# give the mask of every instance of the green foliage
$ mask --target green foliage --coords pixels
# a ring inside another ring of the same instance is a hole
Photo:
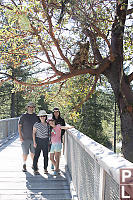
[[[3,84],[0,88],[0,100],[1,98],[0,105],[0,119],[9,118],[10,116],[10,103],[11,99],[10,101],[11,96],[10,92],[11,88],[11,85],[8,83]]]
[[[114,95],[113,95],[109,85],[107,83],[105,78],[103,79],[101,83],[103,86],[100,90],[99,86],[96,91],[81,107],[77,113],[73,108],[85,98],[88,93],[88,91],[90,88],[92,83],[92,79],[89,76],[85,75],[86,76],[82,76],[76,77],[67,81],[62,87],[60,92],[57,96],[56,94],[59,89],[59,85],[57,84],[51,87],[49,92],[47,94],[46,98],[49,103],[49,107],[52,111],[53,107],[59,107],[61,111],[61,113],[68,123],[75,126],[75,128],[79,130],[96,141],[104,145],[109,148],[111,148],[113,139],[114,125]],[[117,113],[117,134],[120,135],[120,122],[119,113]]]
[[[83,105],[81,110],[80,113],[80,117],[78,122],[76,125],[78,130],[79,130],[99,143],[109,148],[111,148],[111,142],[109,136],[107,132],[105,133],[102,126],[102,122],[105,117],[107,122],[108,120],[108,125],[109,123],[109,119],[113,114],[109,112],[109,107],[112,106],[107,101],[103,99],[103,95],[105,98],[106,94],[102,93],[99,96],[98,94],[97,96],[97,91],[93,96],[92,94],[92,98],[88,98],[90,99]],[[110,117],[108,116],[108,112],[110,115]],[[106,104],[103,103],[107,102],[106,103]],[[102,95],[102,99],[101,97]],[[99,94],[99,91],[98,93]]]
[[[46,112],[50,113],[49,109],[48,108],[48,104],[45,100],[45,97],[46,89],[42,87],[41,88],[35,87],[36,88],[26,87],[18,87],[17,89],[17,85],[15,85],[15,89],[13,91],[13,84],[11,81],[7,83],[4,83],[0,88],[0,96],[1,100],[0,105],[1,109],[0,110],[0,118],[2,119],[11,117],[11,111],[12,113],[11,106],[12,102],[11,101],[11,97],[13,93],[14,95],[14,105],[13,105],[15,110],[14,117],[17,117],[26,112],[26,107],[25,109],[26,104],[30,101],[33,101],[36,105],[36,113],[37,113],[42,109],[46,110]]]
[[[38,103],[37,101],[39,111],[40,110],[44,110],[48,113],[50,113],[50,111],[48,107],[48,104],[45,100],[45,96],[43,95],[41,95],[39,99],[38,97]]]
[[[1,43],[0,50],[0,60],[3,65],[2,68],[2,72],[7,73],[15,79],[16,78],[20,81],[25,81],[30,84],[37,83],[40,81],[31,77],[31,74],[35,72],[34,69],[42,58],[38,58],[38,62],[35,60],[37,56],[43,55],[43,69],[48,71],[49,73],[54,71],[55,79],[61,76],[57,71],[64,72],[69,72],[68,63],[72,63],[73,59],[79,50],[78,42],[85,42],[94,38],[89,36],[85,35],[85,31],[90,31],[87,33],[92,33],[96,38],[96,44],[91,45],[96,47],[102,58],[110,56],[110,48],[106,41],[111,42],[111,34],[112,26],[114,22],[114,18],[117,1],[98,1],[82,0],[76,1],[72,0],[65,4],[64,12],[60,24],[58,23],[62,7],[61,1],[56,1],[52,0],[48,1],[42,1],[30,0],[21,2],[22,5],[18,5],[14,6],[14,1],[7,5],[11,8],[1,7],[2,17],[3,20],[0,31],[0,39]],[[112,115],[113,112],[112,105],[113,100],[111,94],[105,92],[107,99],[105,102],[98,87],[95,95],[91,95],[91,99],[79,109],[77,113],[72,109],[86,99],[89,90],[90,91],[94,82],[94,77],[95,73],[91,73],[91,75],[82,75],[67,81],[62,87],[60,94],[57,96],[57,90],[60,90],[60,85],[50,86],[50,90],[49,94],[44,87],[39,88],[26,86],[21,86],[13,82],[10,82],[10,91],[16,96],[18,92],[23,92],[20,94],[19,100],[21,103],[21,94],[24,101],[20,111],[24,110],[25,105],[27,101],[32,100],[37,104],[37,111],[41,108],[48,108],[43,102],[43,94],[50,104],[49,109],[56,105],[59,107],[66,118],[72,121],[79,126],[80,130],[82,129],[89,135],[100,141],[106,140],[106,129],[111,135],[112,122],[113,124]],[[125,28],[124,43],[124,59],[132,61],[132,42],[131,33],[132,27],[128,28]],[[97,59],[93,52],[94,48],[90,46],[88,52],[89,56],[88,61],[92,63],[85,69],[98,68],[98,64],[93,64]],[[103,86],[106,82],[104,80],[103,85],[99,83]],[[74,72],[70,73],[74,76]],[[90,111],[88,114],[88,106]],[[5,75],[4,78],[9,77]],[[93,119],[92,122],[88,120]],[[119,80],[115,82],[120,82]]]
[[[0,108],[0,119],[9,118],[11,117],[11,105],[12,101],[11,103],[12,89],[12,82],[7,82],[9,83],[4,83],[0,88],[0,100],[1,98],[0,106],[1,110]],[[14,98],[14,108],[15,110],[14,117],[17,117],[23,112],[24,108],[24,100],[23,95],[24,97],[24,92],[20,91],[22,92],[16,92]]]

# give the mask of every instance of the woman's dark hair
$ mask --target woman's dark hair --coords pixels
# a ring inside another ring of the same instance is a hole
[[[54,116],[54,111],[58,111],[59,113],[58,119],[59,117],[60,119],[60,112],[59,108],[54,108],[52,113],[52,117],[56,122],[55,114]]]
[[[38,117],[38,121],[40,124],[41,121],[39,115]],[[47,116],[46,114],[45,122],[47,122]]]
[[[45,122],[47,122],[47,116],[46,114]]]

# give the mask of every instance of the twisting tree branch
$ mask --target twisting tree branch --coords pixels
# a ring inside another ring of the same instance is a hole
[[[65,80],[65,81],[61,83],[59,89],[55,95],[50,99],[48,100],[50,101],[54,99],[54,98],[58,96],[61,91],[62,88],[64,84],[67,80]]]
[[[15,6],[15,7],[19,8],[18,7],[14,0],[11,0],[12,2]]]
[[[129,82],[133,81],[133,71],[128,77]]]
[[[81,106],[82,104],[83,106],[83,103],[87,101],[92,93],[93,93],[96,86],[96,84],[98,80],[99,76],[97,76],[99,75],[95,76],[95,80],[93,85],[91,89],[85,99],[84,99],[77,105],[72,109],[77,111]]]
[[[4,79],[0,81],[0,86],[5,82],[6,82],[12,78],[8,77],[7,79]]]
[[[10,7],[2,4],[1,2],[0,5],[0,6],[7,9],[12,10],[14,9]]]
[[[82,31],[84,32],[86,36],[90,38],[90,41],[92,49],[94,55],[94,59],[95,57],[97,61],[101,62],[102,61],[102,57],[98,48],[98,46],[96,42],[96,37],[94,33],[88,29],[86,29]]]
[[[49,26],[49,33],[58,51],[61,57],[67,64],[71,72],[73,71],[73,68],[68,58],[64,56],[64,55],[61,49],[58,41],[55,37],[53,29],[53,27],[52,23],[51,18],[48,13],[48,10],[46,10],[46,4],[44,0],[42,0],[42,5],[43,7],[45,12],[47,12],[46,15],[47,13],[47,18]]]
[[[105,40],[110,50],[111,45],[105,34],[101,32],[99,28],[97,27],[92,23],[91,24],[91,25],[93,28],[98,34],[100,36]]]
[[[126,15],[132,14],[133,12],[133,8],[129,9],[128,8]]]

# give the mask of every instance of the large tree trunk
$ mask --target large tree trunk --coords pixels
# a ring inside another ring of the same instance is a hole
[[[132,162],[133,162],[133,108],[133,94],[132,90],[130,86],[130,81],[129,83],[128,78],[125,74],[123,68],[123,38],[125,22],[126,17],[126,13],[128,2],[127,0],[120,1],[118,0],[117,3],[117,8],[116,17],[114,23],[112,27],[111,50],[113,55],[114,55],[115,59],[110,65],[110,68],[107,69],[104,73],[104,74],[108,79],[108,80],[111,85],[112,89],[113,89],[117,104],[119,109],[121,121],[122,144],[122,152],[125,158]]]
[[[133,111],[132,107],[133,103],[133,93],[129,83],[128,82],[127,78],[123,73],[123,77],[121,83],[121,88],[120,85],[120,78],[119,80],[120,74],[120,70],[119,72],[120,66],[120,60],[118,57],[117,60],[113,63],[112,63],[110,67],[104,74],[108,79],[109,83],[110,83],[114,93],[119,110],[121,122],[122,143],[122,152],[125,158],[132,162],[133,162]]]

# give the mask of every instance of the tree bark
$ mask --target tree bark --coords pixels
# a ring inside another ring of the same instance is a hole
[[[11,93],[11,118],[14,118],[15,116],[15,93]]]
[[[107,70],[103,73],[108,79],[109,83],[110,83],[114,93],[115,97],[119,110],[121,122],[122,145],[122,152],[125,158],[130,161],[133,162],[133,114],[133,92],[130,86],[130,82],[129,82],[127,77],[124,72],[123,67],[123,38],[125,22],[126,18],[126,14],[128,2],[127,0],[120,1],[118,0],[117,3],[116,15],[115,20],[112,27],[111,48],[112,53],[116,59],[110,64],[110,68],[106,69]]]
[[[115,97],[119,110],[121,122],[121,126],[122,142],[122,152],[125,158],[130,161],[133,162],[133,109],[131,109],[128,108],[130,107],[132,108],[133,104],[133,93],[129,83],[127,81],[125,74],[123,76],[121,84],[121,89],[120,86],[119,80],[120,74],[120,70],[119,72],[120,66],[119,58],[118,60],[111,64],[110,68],[105,71],[104,74],[108,79],[109,83],[110,83],[114,93]]]

